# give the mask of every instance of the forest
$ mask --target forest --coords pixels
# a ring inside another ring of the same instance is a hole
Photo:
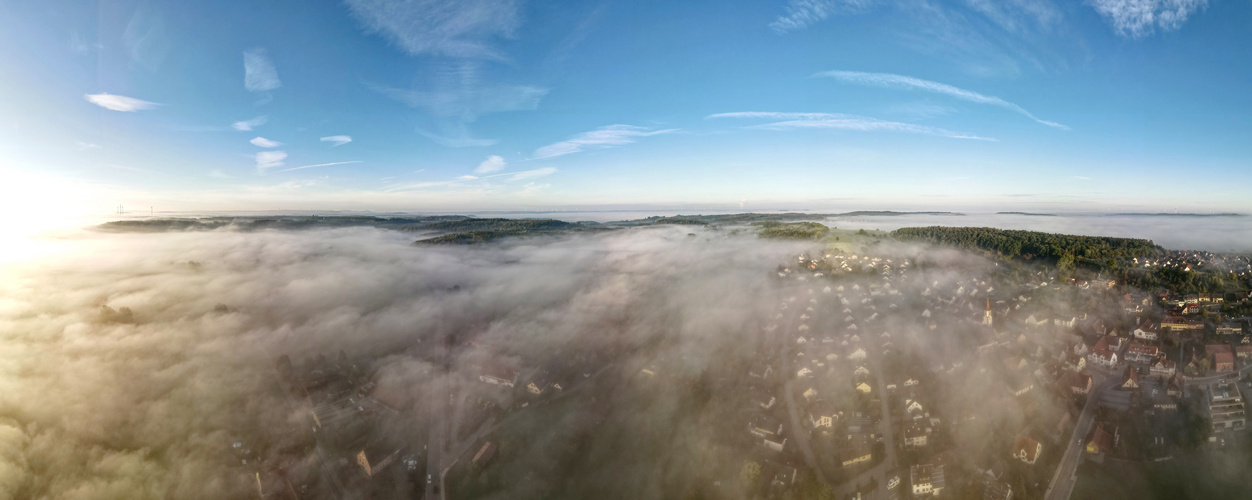
[[[1006,257],[1019,257],[1027,260],[1037,258],[1054,260],[1060,268],[1072,268],[1075,264],[1086,261],[1102,264],[1110,260],[1125,259],[1155,255],[1165,250],[1150,240],[1096,236],[1069,235],[1019,230],[1008,230],[980,227],[932,227],[902,228],[892,232],[892,236],[902,241],[918,241],[995,252]]]

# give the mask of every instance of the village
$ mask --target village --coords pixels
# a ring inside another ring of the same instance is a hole
[[[571,340],[565,349],[546,351],[469,338],[452,350],[414,346],[406,355],[423,361],[438,382],[422,389],[418,400],[381,387],[368,359],[350,359],[343,353],[295,362],[283,355],[275,360],[276,383],[292,410],[308,422],[285,431],[291,454],[317,457],[297,463],[263,460],[246,441],[235,442],[231,453],[261,498],[475,498],[503,488],[517,474],[575,475],[582,458],[565,447],[552,454],[541,450],[551,438],[593,448],[626,439],[665,446],[674,439],[656,431],[678,420],[700,420],[711,414],[725,416],[696,433],[703,446],[720,450],[697,475],[708,483],[700,487],[719,497],[878,499],[922,498],[1065,499],[1074,491],[1078,469],[1088,462],[1167,460],[1181,450],[1229,447],[1244,439],[1246,380],[1240,379],[1252,362],[1246,318],[1221,314],[1225,302],[1246,303],[1246,294],[1146,294],[1102,277],[1061,277],[1047,268],[1013,267],[989,260],[948,270],[948,263],[904,250],[801,254],[769,273],[776,295],[756,325],[746,325],[733,356],[714,366],[693,367],[694,351],[716,347],[654,345],[647,349],[592,335]],[[648,420],[650,414],[622,415],[623,404],[648,406],[667,399],[685,402],[663,420]],[[535,455],[554,462],[540,467]]]

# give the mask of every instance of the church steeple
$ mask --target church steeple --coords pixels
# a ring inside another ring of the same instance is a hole
[[[992,312],[990,306],[989,297],[986,301],[986,307],[983,320],[982,321],[983,326],[992,326]]]

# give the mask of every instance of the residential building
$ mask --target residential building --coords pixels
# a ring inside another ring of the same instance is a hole
[[[829,429],[833,427],[834,423],[838,421],[839,417],[832,402],[825,400],[818,400],[809,407],[808,415],[811,425],[816,429]]]
[[[1239,430],[1243,429],[1246,423],[1244,403],[1240,392],[1236,384],[1228,382],[1221,382],[1210,387],[1209,410],[1210,417],[1214,432],[1221,432],[1228,429]]]
[[[1214,369],[1218,372],[1229,372],[1233,371],[1235,366],[1234,361],[1234,356],[1229,352],[1219,352],[1214,355]]]
[[[907,425],[904,430],[904,443],[906,447],[914,448],[927,446],[929,434],[929,430],[926,426],[919,422],[914,422]]]
[[[1034,464],[1041,453],[1042,445],[1037,441],[1023,435],[1018,434],[1015,438],[1012,449],[1012,456],[1028,464]]]
[[[1092,454],[1105,454],[1112,450],[1115,444],[1115,439],[1114,435],[1107,432],[1102,425],[1097,424],[1088,437],[1086,442],[1085,451]]]
[[[359,452],[356,457],[356,461],[368,477],[372,477],[397,460],[403,447],[385,442],[378,442],[367,447]]]
[[[511,388],[515,386],[519,374],[517,370],[510,366],[497,363],[487,363],[480,370],[479,380],[490,384],[503,386]]]
[[[1125,353],[1124,359],[1130,362],[1151,363],[1155,361],[1160,355],[1159,349],[1155,346],[1134,342],[1129,345]]]
[[[1150,367],[1150,373],[1152,376],[1171,377],[1176,373],[1176,363],[1163,357],[1162,357]]]
[[[988,475],[984,478],[983,485],[983,489],[982,500],[1011,500],[1013,497],[1013,492],[1010,484],[999,480],[996,478]]]
[[[1125,371],[1123,374],[1119,388],[1126,391],[1133,391],[1139,389],[1141,385],[1140,376],[1134,366],[1127,366]]]
[[[1106,368],[1115,366],[1118,362],[1118,356],[1115,349],[1110,347],[1110,336],[1105,336],[1100,338],[1092,348],[1088,358],[1089,362]]]
[[[1216,333],[1220,335],[1239,335],[1243,333],[1243,327],[1241,323],[1237,321],[1227,321],[1217,326]]]
[[[841,465],[845,468],[868,462],[872,459],[872,450],[870,446],[859,439],[854,439],[845,447],[840,452]]]
[[[926,495],[938,496],[946,486],[943,464],[928,464],[921,464],[910,467],[910,476],[913,495],[917,496]]]
[[[1168,316],[1160,322],[1161,329],[1168,329],[1171,331],[1189,331],[1202,330],[1204,326],[1203,322],[1193,320],[1177,316]]]
[[[749,394],[750,401],[755,405],[763,409],[767,410],[773,407],[776,403],[776,398],[763,390],[754,387]]]
[[[550,388],[554,387],[551,374],[545,370],[541,370],[532,377],[530,382],[526,386],[529,392],[536,395],[541,395]]]
[[[1158,332],[1159,326],[1149,321],[1146,321],[1142,323],[1132,331],[1132,335],[1137,339],[1142,340],[1153,341],[1158,340],[1159,336]]]
[[[770,416],[765,414],[756,414],[750,418],[748,429],[751,434],[764,438],[777,436],[781,435],[783,428],[782,423]]]

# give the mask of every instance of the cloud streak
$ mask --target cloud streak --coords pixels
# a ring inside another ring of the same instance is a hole
[[[615,147],[633,143],[640,138],[676,132],[680,129],[671,129],[653,130],[643,127],[619,124],[614,124],[592,131],[580,133],[566,140],[542,147],[536,150],[532,156],[536,160],[566,155],[594,149],[602,149]]]
[[[135,98],[124,96],[105,93],[98,94],[88,94],[84,96],[86,100],[103,108],[115,111],[130,112],[153,109],[162,104],[142,100]]]
[[[502,170],[508,165],[502,157],[493,155],[489,157],[478,165],[474,170],[474,174],[486,174]]]
[[[337,147],[352,142],[352,137],[345,135],[336,135],[334,136],[329,136],[320,138],[320,142],[327,142],[332,143],[332,146]]]
[[[283,143],[258,136],[248,142],[258,147],[269,148],[280,147]]]
[[[1110,23],[1118,35],[1128,38],[1136,39],[1153,34],[1158,27],[1163,31],[1173,31],[1179,29],[1187,20],[1192,13],[1207,6],[1207,0],[1093,0],[1091,3],[1094,9]]]
[[[841,82],[883,88],[927,92],[939,94],[970,102],[995,106],[1013,111],[1041,124],[1064,130],[1071,130],[1068,126],[1059,123],[1043,120],[1020,106],[997,97],[985,95],[946,84],[901,75],[885,73],[872,73],[848,71],[826,71],[813,76],[831,78]]]
[[[983,137],[968,133],[952,131],[940,128],[900,122],[887,121],[869,117],[845,114],[819,113],[759,112],[732,112],[709,115],[708,119],[730,118],[737,119],[754,119],[777,120],[773,122],[754,126],[750,128],[774,130],[815,129],[837,129],[859,131],[886,131],[930,135],[949,138],[988,141],[997,141],[993,138]]]
[[[378,34],[411,55],[428,55],[491,60],[504,60],[505,56],[491,44],[494,40],[512,38],[520,22],[516,0],[429,0],[413,1],[391,0],[346,0],[351,13],[369,32]]]
[[[831,16],[859,12],[876,3],[874,0],[790,0],[785,9],[785,14],[776,18],[769,26],[774,31],[781,34],[806,28]]]
[[[328,166],[348,164],[362,163],[364,161],[357,160],[352,161],[335,162],[320,164],[308,165],[297,167],[279,170],[279,172],[284,172],[305,169]]]
[[[243,53],[245,73],[245,89],[254,92],[259,92],[273,90],[282,86],[276,70],[264,49],[257,48],[248,50]]]
[[[254,154],[257,169],[263,171],[283,166],[283,162],[288,156],[285,151],[265,151]]]
[[[251,131],[255,128],[265,124],[268,120],[267,116],[259,116],[248,120],[238,121],[232,124],[232,128],[238,131]]]

